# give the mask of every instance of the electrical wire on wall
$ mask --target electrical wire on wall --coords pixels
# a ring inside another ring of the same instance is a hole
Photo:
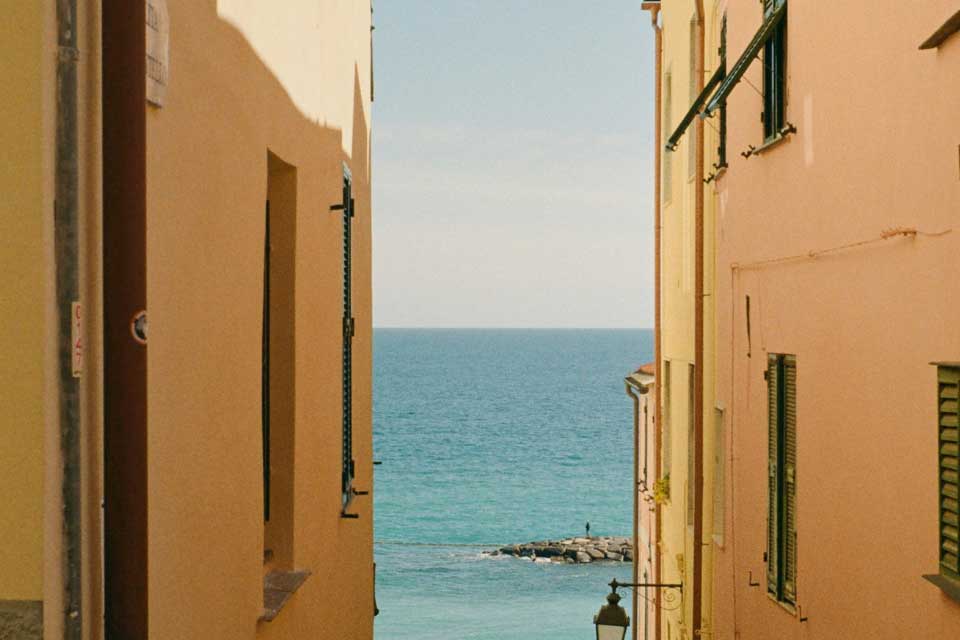
[[[900,238],[913,239],[918,237],[935,238],[944,236],[953,232],[952,228],[934,232],[923,231],[912,227],[892,227],[881,231],[879,235],[875,237],[825,248],[813,250],[803,253],[765,259],[744,263],[731,263],[730,268],[731,310],[731,322],[735,322],[739,285],[739,275],[742,271],[761,269],[765,267],[806,260],[813,260],[836,253],[868,246]],[[732,574],[732,590],[734,635],[738,635],[737,621],[736,546],[737,537],[735,531],[737,517],[735,484],[736,480],[736,448],[734,423],[736,418],[735,409],[737,405],[731,396],[729,420],[731,434],[730,453],[729,457],[731,492],[731,549],[734,559],[734,570]],[[732,330],[730,338],[730,370],[731,394],[736,384],[736,342],[735,338],[736,332]],[[749,301],[747,311],[749,315]]]
[[[765,266],[816,258],[838,252],[875,244],[900,237],[913,238],[918,236],[927,237],[941,237],[952,232],[953,228],[935,232],[924,232],[915,228],[903,227],[895,227],[881,231],[878,237],[816,250],[812,250],[806,253],[766,259],[745,263],[733,263],[730,268],[734,271],[741,271],[760,268]]]

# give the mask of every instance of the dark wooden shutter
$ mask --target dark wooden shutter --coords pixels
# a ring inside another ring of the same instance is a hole
[[[958,535],[959,525],[958,490],[958,447],[960,440],[958,433],[958,388],[960,388],[960,368],[941,366],[938,370],[938,408],[939,454],[940,518],[940,573],[954,579],[960,579],[960,568],[958,548]]]
[[[779,597],[779,523],[780,501],[778,476],[779,464],[779,420],[780,410],[779,393],[780,387],[779,360],[776,354],[769,354],[766,374],[768,389],[768,509],[767,542],[767,570],[768,592]]]
[[[786,60],[786,40],[787,18],[784,11],[783,16],[772,35],[764,46],[763,69],[763,95],[764,103],[763,122],[765,139],[769,140],[779,135],[781,130],[785,123],[785,88]],[[773,2],[768,0],[770,6],[768,14],[773,15],[775,4],[778,8],[784,1]]]
[[[774,11],[776,9],[785,4],[787,0],[764,0],[764,18],[769,17]]]
[[[795,603],[796,595],[797,546],[796,531],[796,361],[794,356],[782,356],[782,381],[783,391],[781,397],[783,402],[781,431],[782,437],[782,453],[783,471],[782,475],[783,517],[782,546],[783,550],[782,565],[783,601]]]
[[[707,117],[711,116],[725,102],[734,88],[740,82],[748,68],[785,18],[787,12],[785,2],[781,0],[765,18],[764,22],[740,56],[730,68],[725,78],[707,104],[703,114]]]
[[[352,454],[352,340],[354,333],[354,320],[352,314],[352,243],[351,224],[354,213],[354,201],[352,195],[351,177],[345,167],[342,194],[343,233],[343,306],[342,329],[342,490],[344,507],[350,502],[353,494],[352,484],[355,474],[355,466]]]
[[[726,153],[727,131],[727,115],[726,102],[721,104],[720,111],[719,132],[718,157],[717,170],[728,166]],[[725,13],[722,20],[720,43],[720,67],[723,77],[726,77],[727,59],[727,17]]]

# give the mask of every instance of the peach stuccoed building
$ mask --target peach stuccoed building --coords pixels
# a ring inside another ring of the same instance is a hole
[[[6,3],[0,26],[0,133],[5,153],[0,168],[0,354],[0,434],[0,638],[94,640],[243,640],[268,639],[372,640],[375,605],[372,533],[370,131],[373,92],[370,0],[33,0]]]
[[[727,405],[731,429],[727,486],[730,543],[716,557],[717,638],[956,638],[960,630],[960,569],[957,565],[957,364],[933,364],[960,360],[960,334],[952,323],[960,302],[955,274],[960,266],[960,37],[956,34],[958,5],[951,0],[907,4],[858,2],[831,4],[778,0],[766,9],[752,0],[731,0],[727,5],[729,59],[733,65],[761,28],[783,14],[771,37],[726,99],[730,166],[716,184],[721,204],[717,223],[718,398]]]
[[[705,479],[695,505],[704,507],[699,545],[704,546],[700,589],[684,574],[683,600],[700,598],[701,616],[678,629],[663,612],[658,639],[781,640],[956,638],[960,632],[960,566],[958,562],[958,389],[960,385],[960,335],[953,322],[960,307],[960,9],[954,0],[901,3],[850,2],[825,4],[796,0],[666,0],[643,5],[661,13],[662,196],[658,199],[662,304],[657,320],[661,371],[670,360],[670,336],[700,323],[706,339],[704,385],[688,403],[703,413],[690,432],[699,448],[686,475]],[[682,232],[685,213],[677,214],[676,154],[697,153],[686,143],[700,120],[705,126],[705,147],[693,191],[701,190],[702,252]],[[670,299],[686,258],[672,253],[693,251],[693,274],[704,273],[702,310],[676,307]],[[683,48],[702,60],[696,92],[677,92],[677,58]],[[667,413],[657,424],[664,443],[677,409],[676,386],[665,372],[658,402]],[[720,43],[720,65],[714,65],[714,43]],[[672,554],[658,559],[667,568],[674,559]],[[674,474],[683,455],[673,452]],[[694,116],[683,132],[683,113]],[[711,457],[710,432],[718,455]],[[679,140],[673,152],[662,147]]]

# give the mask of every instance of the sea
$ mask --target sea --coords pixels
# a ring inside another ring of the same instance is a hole
[[[376,329],[374,336],[374,450],[382,465],[375,467],[375,525],[376,595],[380,612],[375,621],[375,640],[587,640],[596,636],[591,618],[603,603],[611,579],[630,581],[630,563],[558,564],[484,554],[502,545],[582,535],[588,521],[592,535],[631,535],[632,403],[624,389],[624,377],[652,358],[653,340],[650,330],[598,330]]]

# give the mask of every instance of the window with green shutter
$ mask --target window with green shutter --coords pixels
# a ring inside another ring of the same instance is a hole
[[[718,161],[715,168],[718,170],[728,167],[726,152],[727,132],[727,111],[725,102],[720,105],[719,136],[719,140],[717,152],[718,156]],[[720,59],[720,67],[722,76],[726,77],[727,61],[727,18],[726,13],[722,17],[720,40],[720,47],[719,51]]]
[[[957,479],[960,468],[960,412],[957,405],[960,400],[960,362],[937,362],[937,385],[937,466],[938,559],[938,572],[922,576],[940,588],[947,595],[960,603],[960,534],[960,504],[960,484]]]
[[[765,140],[771,140],[779,136],[785,124],[786,90],[786,41],[787,19],[785,13],[764,45],[763,66],[763,93],[764,103],[763,120]],[[770,19],[781,6],[786,4],[786,0],[765,0],[764,14],[765,20]]]
[[[958,446],[960,442],[958,435],[958,386],[960,386],[960,367],[952,366],[939,366],[938,371],[938,422],[939,466],[940,572],[943,576],[960,581],[960,569],[958,545],[958,530],[960,530],[958,502],[960,499],[958,483]]]
[[[793,355],[769,354],[766,376],[768,387],[768,510],[767,571],[768,593],[778,601],[793,605],[796,601],[797,546],[796,525],[796,359]]]
[[[343,510],[341,516],[355,519],[356,514],[346,513],[347,508],[355,495],[361,495],[353,486],[355,475],[355,464],[352,447],[352,401],[353,397],[352,370],[352,344],[355,331],[355,320],[352,313],[352,219],[355,214],[355,203],[352,194],[352,176],[348,166],[343,164],[342,202],[330,208],[341,212],[343,249],[342,260],[343,273],[342,290],[343,301],[342,334],[342,463],[341,485]]]

